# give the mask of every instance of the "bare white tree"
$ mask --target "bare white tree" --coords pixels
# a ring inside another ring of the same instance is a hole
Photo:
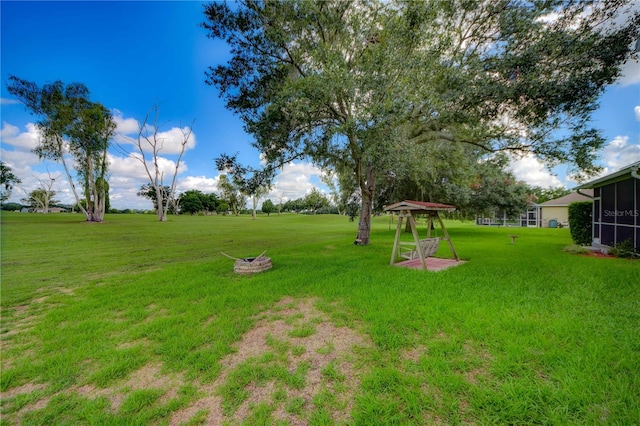
[[[278,215],[281,215],[281,211],[283,206],[284,193],[282,191],[279,196],[279,202],[277,206],[278,211]]]
[[[139,131],[136,139],[128,138],[137,149],[137,153],[129,154],[142,163],[151,185],[155,191],[156,203],[156,213],[159,221],[166,221],[169,208],[172,204],[177,209],[177,203],[175,195],[176,180],[183,154],[192,136],[193,121],[189,127],[179,127],[180,137],[178,155],[173,172],[170,185],[164,185],[165,175],[161,163],[162,159],[161,154],[165,146],[167,135],[160,131],[159,116],[159,107],[156,103],[148,112],[143,120],[139,125]]]
[[[39,187],[29,192],[23,189],[22,189],[25,193],[26,197],[20,200],[29,205],[35,210],[41,209],[43,214],[47,214],[49,211],[49,204],[59,202],[54,199],[56,192],[52,189],[55,182],[60,176],[51,177],[51,172],[47,171],[48,175],[48,180],[44,180],[36,176],[35,178],[39,181]]]
[[[260,199],[261,198],[266,194],[267,194],[270,189],[270,185],[265,185],[257,188],[253,194],[246,194],[251,197],[252,201],[252,220],[256,220],[257,216],[256,213],[257,209],[257,205]]]

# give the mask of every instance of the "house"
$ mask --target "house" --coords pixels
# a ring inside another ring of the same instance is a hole
[[[593,194],[592,190],[586,189],[580,193],[574,192],[561,197],[538,204],[533,204],[523,216],[522,221],[522,226],[535,227],[548,227],[552,228],[569,226],[568,215],[568,205],[574,202],[592,201]]]
[[[614,246],[625,241],[631,241],[636,251],[640,251],[640,160],[614,173],[590,182],[581,185],[576,188],[579,192],[589,189],[593,190],[593,197],[592,237],[594,245]]]
[[[48,213],[65,213],[69,212],[69,209],[61,207],[49,207],[48,209]],[[36,209],[28,210],[35,213],[43,213],[43,209],[41,208],[34,208]]]

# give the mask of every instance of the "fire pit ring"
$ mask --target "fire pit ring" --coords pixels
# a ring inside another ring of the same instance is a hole
[[[270,258],[263,255],[267,252],[265,251],[256,257],[242,258],[237,258],[233,257],[221,252],[225,256],[235,260],[234,269],[234,273],[244,275],[251,274],[260,273],[272,268],[272,262]]]

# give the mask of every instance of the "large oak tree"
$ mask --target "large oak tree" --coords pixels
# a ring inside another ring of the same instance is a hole
[[[447,150],[459,144],[471,145],[487,155],[500,151],[534,154],[549,164],[571,163],[576,171],[593,171],[594,152],[605,143],[598,130],[588,124],[602,90],[620,75],[621,66],[632,54],[630,45],[638,36],[640,16],[626,11],[628,1],[534,0],[382,2],[373,0],[299,1],[244,1],[233,4],[213,3],[206,6],[204,26],[212,38],[225,40],[233,57],[226,63],[209,68],[207,82],[217,87],[230,109],[241,117],[267,162],[278,165],[303,156],[342,175],[348,170],[359,188],[362,201],[357,243],[368,244],[370,218],[378,177],[394,169],[394,154],[406,143],[422,146],[437,143]]]

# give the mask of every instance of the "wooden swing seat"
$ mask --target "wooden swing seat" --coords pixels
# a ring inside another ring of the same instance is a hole
[[[399,257],[409,260],[419,259],[419,253],[417,249],[416,244],[412,242],[400,242],[398,248],[399,254],[398,252]],[[428,238],[419,240],[420,247],[422,251],[425,258],[433,256],[437,251],[439,247],[440,240],[439,236],[434,238]]]

